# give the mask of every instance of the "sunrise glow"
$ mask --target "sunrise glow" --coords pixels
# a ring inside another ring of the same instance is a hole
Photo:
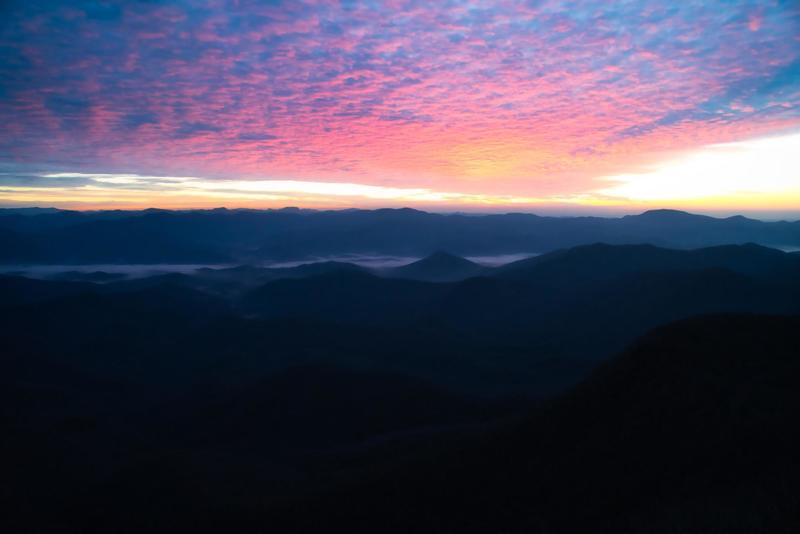
[[[748,211],[800,216],[800,7],[794,2],[735,1],[721,9],[714,2],[451,2],[435,8],[428,2],[240,2],[217,0],[201,7],[190,3],[18,3],[4,8],[0,31],[0,121],[0,206],[43,205],[81,209],[111,208],[278,207],[289,205],[319,208],[409,206],[432,210],[536,211],[546,209],[635,211],[651,207],[691,208],[696,211]]]

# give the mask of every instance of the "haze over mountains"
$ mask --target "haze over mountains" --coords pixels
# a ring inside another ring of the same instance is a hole
[[[112,263],[246,263],[358,253],[423,257],[439,250],[462,256],[490,255],[526,252],[539,253],[590,243],[631,244],[646,243],[673,248],[693,248],[723,244],[741,244],[751,242],[774,247],[800,247],[800,222],[764,222],[738,216],[721,219],[671,210],[657,210],[619,218],[585,217],[544,217],[528,214],[487,215],[437,214],[408,209],[319,211],[288,209],[281,210],[113,211],[84,212],[53,210],[0,210],[0,262],[73,264]]]

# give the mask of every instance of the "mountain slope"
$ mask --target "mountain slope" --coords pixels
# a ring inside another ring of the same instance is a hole
[[[312,532],[323,525],[332,529],[347,526],[349,532],[459,532],[640,533],[663,532],[709,533],[795,532],[800,523],[800,467],[795,459],[800,435],[789,430],[800,415],[800,395],[795,385],[800,378],[800,318],[751,316],[711,316],[679,322],[650,333],[568,396],[543,407],[516,429],[503,431],[469,447],[443,447],[426,461],[314,502],[299,503],[267,518],[284,532]]]

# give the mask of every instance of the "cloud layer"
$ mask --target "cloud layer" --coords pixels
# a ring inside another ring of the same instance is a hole
[[[0,161],[9,167],[55,172],[191,176],[213,179],[331,182],[377,188],[525,199],[580,199],[608,187],[607,177],[646,172],[653,164],[701,147],[796,131],[800,128],[800,7],[793,1],[661,2],[529,1],[363,2],[214,0],[209,2],[76,2],[4,2],[0,10]],[[319,195],[337,197],[336,188]]]

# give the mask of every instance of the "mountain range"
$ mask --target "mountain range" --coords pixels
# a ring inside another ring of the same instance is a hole
[[[0,485],[0,528],[7,532],[320,532],[532,532],[536,533],[793,532],[800,526],[794,424],[799,412],[800,255],[751,243],[669,249],[649,244],[594,243],[556,250],[492,268],[441,250],[405,266],[372,268],[332,260],[283,268],[242,265],[127,278],[104,272],[56,271],[44,278],[0,275],[0,432],[0,471],[9,483]],[[108,223],[129,220],[107,214]]]
[[[672,210],[657,210],[619,218],[587,217],[549,217],[518,213],[498,215],[436,214],[406,208],[399,209],[321,211],[292,209],[270,210],[225,210],[169,211],[165,210],[81,212],[62,210],[0,210],[0,262],[68,264],[115,263],[155,264],[160,263],[251,263],[272,260],[303,259],[341,254],[378,254],[421,257],[442,250],[463,256],[493,255],[525,252],[540,253],[592,243],[627,244],[649,243],[668,248],[692,248],[751,242],[774,247],[800,247],[800,221],[765,222],[743,217],[716,218]]]
[[[665,249],[648,245],[614,245],[596,244],[561,250],[491,269],[442,252],[404,267],[372,270],[348,263],[324,262],[288,268],[243,267],[199,270],[192,274],[171,274],[98,282],[35,279],[16,276],[0,276],[1,305],[14,323],[26,319],[30,325],[19,330],[63,328],[45,335],[48,340],[77,335],[94,322],[125,314],[130,325],[160,313],[178,314],[164,323],[175,331],[162,335],[179,337],[181,323],[200,329],[200,321],[213,321],[205,328],[241,329],[233,345],[250,352],[263,341],[263,334],[245,326],[253,321],[265,322],[265,332],[273,321],[294,321],[296,325],[336,325],[342,332],[326,351],[333,362],[390,369],[471,394],[549,394],[576,382],[594,365],[621,350],[635,338],[660,324],[704,313],[743,312],[778,314],[800,313],[800,256],[752,244],[721,246],[690,250]],[[207,346],[197,344],[210,335],[204,331],[183,341],[194,355],[207,352]],[[353,347],[372,339],[377,341],[363,356]],[[414,353],[428,354],[435,345],[433,355],[417,358]],[[53,316],[53,324],[43,324],[42,318]],[[122,330],[117,337],[127,339],[131,334]],[[391,348],[379,341],[393,339]]]

